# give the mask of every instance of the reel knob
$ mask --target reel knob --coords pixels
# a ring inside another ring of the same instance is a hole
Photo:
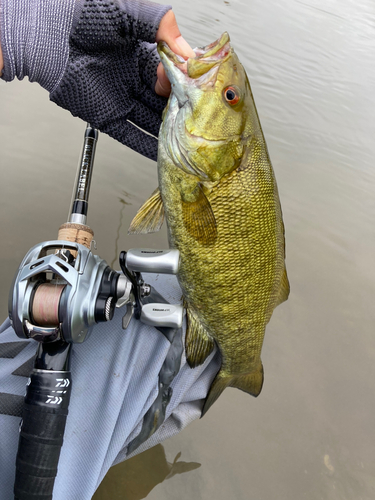
[[[149,249],[131,249],[127,252],[125,264],[128,270],[135,272],[146,273],[175,274],[178,272],[180,258],[179,255],[179,251],[176,249],[161,250]]]
[[[149,303],[142,306],[140,321],[148,325],[156,327],[182,328],[184,309],[182,305],[177,305],[162,303]]]

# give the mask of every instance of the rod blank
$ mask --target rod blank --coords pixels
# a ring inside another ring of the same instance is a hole
[[[87,219],[88,205],[88,201],[93,168],[96,145],[99,133],[96,129],[87,124],[84,139],[82,154],[77,178],[74,193],[72,207],[69,217],[69,222],[74,223],[85,224]]]

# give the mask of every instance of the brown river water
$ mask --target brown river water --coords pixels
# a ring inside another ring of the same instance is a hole
[[[110,470],[93,499],[160,500],[190,499],[241,500],[374,500],[375,492],[374,382],[375,378],[374,298],[375,294],[374,174],[375,140],[375,3],[371,0],[233,0],[175,1],[173,5],[182,33],[193,47],[214,41],[226,29],[248,74],[278,182],[286,229],[287,267],[291,285],[290,299],[276,310],[267,329],[262,355],[266,379],[261,396],[257,400],[236,389],[227,389],[207,415],[170,440]],[[1,316],[6,317],[8,292],[15,269],[28,249],[36,243],[55,238],[60,224],[66,221],[85,124],[48,101],[48,94],[36,85],[25,82],[0,83],[0,200]],[[167,245],[165,229],[158,235],[127,237],[127,228],[137,209],[157,186],[156,165],[102,134],[98,143],[90,200],[88,223],[95,232],[98,254],[114,266],[120,250],[139,246],[159,248]]]

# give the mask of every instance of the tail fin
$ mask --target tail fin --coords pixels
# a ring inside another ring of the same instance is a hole
[[[219,397],[226,387],[233,387],[238,388],[256,397],[260,394],[263,385],[264,377],[263,365],[262,366],[261,360],[256,370],[247,374],[232,376],[225,375],[221,369],[213,381],[204,404],[201,417],[205,414],[212,405]]]

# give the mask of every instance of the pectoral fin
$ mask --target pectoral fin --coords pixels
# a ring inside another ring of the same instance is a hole
[[[212,351],[214,347],[214,340],[210,337],[197,319],[192,311],[187,307],[187,323],[186,340],[185,342],[187,362],[191,368],[201,365]]]
[[[215,217],[210,204],[200,184],[199,183],[186,199],[181,198],[182,204],[182,211],[184,227],[191,236],[203,246],[210,246],[216,241],[217,235],[217,227]]]
[[[150,198],[143,204],[132,221],[127,234],[145,234],[159,231],[163,223],[164,217],[164,208],[159,188],[157,188],[152,194]]]
[[[228,375],[222,370],[220,370],[213,381],[204,404],[201,417],[203,416],[222,393],[226,387],[234,387],[242,390],[250,394],[255,397],[259,395],[262,389],[264,377],[263,367],[261,362],[259,359],[259,364],[255,370],[247,374],[235,375]]]

